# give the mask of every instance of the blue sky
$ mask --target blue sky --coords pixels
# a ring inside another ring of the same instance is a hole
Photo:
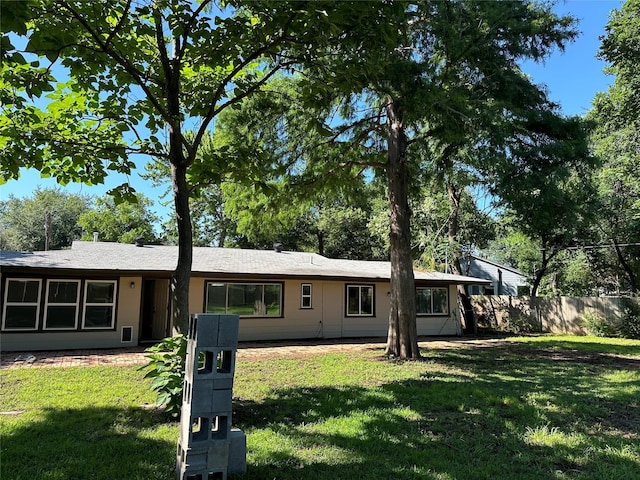
[[[551,99],[561,105],[562,111],[568,115],[583,115],[589,110],[592,100],[597,92],[606,90],[613,78],[603,73],[604,63],[596,58],[600,43],[599,37],[604,34],[610,11],[620,7],[621,2],[617,0],[568,0],[557,5],[554,10],[559,14],[570,14],[579,19],[579,29],[582,33],[575,42],[567,45],[564,53],[556,52],[542,64],[525,63],[522,68],[537,83],[546,85]],[[90,187],[78,184],[70,184],[62,188],[71,193],[80,193],[101,196],[109,189],[128,181],[135,190],[143,193],[156,202],[155,212],[162,217],[167,217],[169,209],[160,205],[158,199],[165,192],[165,188],[153,188],[136,173],[128,177],[112,175],[107,180],[106,185]],[[11,180],[0,187],[0,199],[4,200],[11,194],[19,197],[29,196],[36,187],[46,188],[58,186],[54,179],[42,179],[36,170],[23,171],[19,180]],[[140,162],[141,170],[144,162]]]

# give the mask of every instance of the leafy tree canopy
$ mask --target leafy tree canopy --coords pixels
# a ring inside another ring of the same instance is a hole
[[[640,0],[627,0],[620,9],[612,12],[601,47],[600,56],[610,62],[609,73],[615,75],[615,81],[608,90],[597,95],[587,117],[597,125],[591,137],[593,153],[601,159],[602,165],[595,177],[598,189],[599,213],[597,225],[591,243],[611,246],[604,249],[593,250],[590,254],[591,259],[603,278],[616,278],[617,287],[625,291],[636,292],[640,291],[640,247],[632,244],[640,242],[640,180],[637,173],[640,166],[640,72]],[[621,269],[623,276],[616,275]]]
[[[106,196],[96,199],[95,207],[89,211],[82,214],[78,220],[78,224],[83,230],[82,240],[92,240],[96,232],[100,241],[127,243],[134,243],[136,238],[142,237],[146,243],[155,243],[159,240],[154,231],[154,224],[158,221],[158,217],[149,210],[153,205],[152,201],[141,194],[136,194],[136,203],[126,202],[117,204],[112,196]]]
[[[0,201],[0,250],[35,251],[42,251],[46,248],[54,250],[70,247],[73,241],[80,238],[82,230],[78,223],[79,217],[90,209],[93,200],[90,196],[69,194],[58,188],[48,189],[37,188],[30,197],[18,198],[10,194],[7,200]]]
[[[33,168],[64,183],[77,180],[88,184],[101,183],[110,171],[129,173],[134,166],[131,154],[138,153],[161,159],[170,165],[180,251],[173,281],[175,326],[185,330],[188,323],[188,289],[192,258],[192,232],[189,207],[190,190],[185,177],[190,169],[204,171],[212,184],[236,168],[227,156],[210,157],[206,166],[198,163],[202,141],[214,127],[218,114],[256,92],[278,71],[311,61],[337,42],[347,44],[362,43],[362,32],[377,33],[369,42],[385,38],[384,31],[393,27],[382,13],[389,7],[384,3],[283,2],[279,1],[247,2],[233,0],[219,4],[211,0],[196,2],[188,0],[113,0],[94,2],[63,0],[30,0],[26,2],[3,2],[3,29],[27,43],[21,51],[18,42],[3,36],[0,81],[2,112],[0,119],[0,175],[3,180],[18,176],[21,167]],[[118,198],[133,198],[133,192],[127,184],[111,191]],[[63,78],[53,78],[54,64],[64,67]]]
[[[616,76],[616,80],[610,91],[610,95],[620,107],[616,109],[607,121],[616,121],[619,125],[625,121],[636,123],[640,117],[640,0],[626,0],[620,9],[613,10],[605,30],[605,35],[602,40],[599,56],[609,62],[608,72]]]

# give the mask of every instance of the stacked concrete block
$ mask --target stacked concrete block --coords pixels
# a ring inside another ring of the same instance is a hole
[[[243,432],[237,429],[232,429],[232,393],[237,345],[239,320],[237,315],[196,314],[191,319],[188,337],[180,434],[177,453],[177,471],[179,480],[226,480],[228,473],[246,472],[246,438]]]

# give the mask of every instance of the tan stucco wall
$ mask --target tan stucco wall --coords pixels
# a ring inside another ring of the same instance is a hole
[[[189,296],[189,308],[191,314],[199,313],[203,313],[205,294],[205,279],[200,277],[192,277],[190,281]]]
[[[324,338],[339,338],[343,336],[344,298],[344,283],[332,282],[318,282],[319,288],[317,288],[317,302],[320,306],[321,312]]]
[[[386,336],[388,328],[390,282],[375,282],[375,317],[347,317],[345,313],[345,285],[350,284],[369,284],[373,282],[310,280],[300,279],[284,281],[283,317],[273,318],[241,318],[239,339],[243,341],[306,338],[329,338],[375,336]],[[138,276],[126,276],[118,279],[116,329],[106,331],[40,332],[3,332],[0,336],[0,348],[6,351],[88,348],[111,348],[136,345],[139,337],[142,285],[143,278]],[[460,317],[457,304],[455,285],[449,287],[450,312],[449,316],[433,316],[417,317],[418,335],[460,335]],[[192,277],[189,296],[191,313],[203,313],[205,298],[205,282],[217,280],[213,277]],[[312,309],[301,309],[301,287],[303,283],[312,285]],[[122,326],[132,326],[132,343],[121,343]],[[260,282],[279,281],[278,279],[265,279]],[[0,274],[0,281],[6,275]],[[229,278],[219,281],[233,281]]]
[[[1,332],[0,337],[0,348],[4,351],[26,351],[101,348],[113,348],[136,345],[138,337],[141,290],[141,277],[120,277],[118,282],[116,296],[117,296],[115,330],[77,331],[15,332]],[[132,337],[132,342],[121,343],[122,326],[133,326]],[[131,281],[135,283],[135,288],[130,288]]]
[[[417,317],[417,325],[418,335],[423,336],[431,336],[442,335],[453,336],[462,334],[461,323],[461,316],[457,301],[457,289],[455,285],[450,285],[448,290],[449,292],[449,314],[441,316],[421,316]]]
[[[375,317],[348,317],[345,313],[345,285],[350,284],[371,284],[371,282],[358,282],[314,280],[288,280],[284,282],[283,317],[255,318],[240,318],[239,341],[288,339],[301,338],[329,338],[375,336],[387,336],[390,298],[389,299],[390,282],[375,282]],[[458,311],[455,286],[451,286],[449,290],[450,314],[442,316],[430,316],[418,317],[417,321],[418,335],[460,335],[460,318]],[[191,282],[190,305],[191,313],[200,313],[204,309],[205,295],[205,282],[217,280],[213,278],[193,278]],[[301,309],[301,284],[312,284],[312,309]],[[279,280],[259,280],[265,282]],[[233,279],[226,279],[221,281],[233,281]]]
[[[118,337],[118,341],[120,341],[120,334],[122,327],[129,326],[133,328],[132,342],[127,343],[130,345],[136,345],[139,334],[141,305],[142,277],[120,277],[116,322]],[[123,347],[126,344],[122,343]]]

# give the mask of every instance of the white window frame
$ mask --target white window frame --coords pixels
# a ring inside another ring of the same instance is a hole
[[[374,285],[368,284],[347,284],[345,291],[345,313],[347,317],[375,317],[375,290]],[[352,289],[358,288],[358,313],[349,313],[349,290]],[[362,313],[362,293],[364,289],[371,290],[371,312]]]
[[[68,279],[48,279],[46,287],[43,327],[44,330],[52,331],[59,330],[76,330],[78,324],[79,302],[81,290],[80,280]],[[75,306],[74,324],[73,327],[47,327],[47,321],[49,314],[49,306],[53,306]],[[49,303],[49,296],[50,288],[52,282],[77,283],[76,299],[75,303]]]
[[[416,295],[419,290],[431,290],[430,301],[430,312],[416,312],[417,316],[440,316],[449,315],[450,306],[449,303],[449,288],[447,287],[438,286],[434,287],[418,286],[416,289]],[[434,312],[434,296],[433,294],[434,290],[444,290],[446,295],[446,312]]]
[[[39,325],[41,296],[42,288],[42,279],[28,278],[6,278],[5,285],[4,300],[4,304],[2,318],[2,330],[11,332],[18,331],[37,331]],[[33,328],[6,328],[7,310],[8,306],[35,306],[36,310]],[[36,302],[8,302],[9,281],[20,282],[38,282],[38,290]]]
[[[301,300],[300,309],[312,309],[312,296],[313,288],[311,283],[301,283]],[[305,294],[305,287],[308,287],[308,293]],[[305,299],[308,302],[305,305]]]
[[[82,329],[87,330],[110,330],[114,329],[116,312],[117,288],[117,281],[113,280],[86,280],[84,287],[84,294],[83,298],[84,300],[82,320]],[[111,306],[112,312],[110,326],[102,326],[96,327],[92,326],[88,327],[86,325],[86,317],[87,307],[91,307],[93,306],[98,306],[100,307]],[[90,284],[94,284],[96,283],[104,283],[113,284],[113,298],[111,303],[104,302],[87,302],[87,293]]]
[[[282,318],[284,315],[284,304],[283,300],[284,292],[284,284],[280,282],[230,282],[208,281],[205,284],[205,311],[207,310],[209,303],[209,286],[224,286],[225,292],[224,291],[225,303],[225,314],[227,314],[229,309],[229,286],[236,285],[263,286],[263,303],[264,301],[265,291],[264,287],[269,286],[279,286],[279,313],[275,314],[238,315],[242,318]]]

